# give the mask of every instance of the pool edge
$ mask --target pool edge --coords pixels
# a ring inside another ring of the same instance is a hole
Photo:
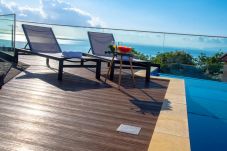
[[[164,101],[151,139],[149,146],[148,151],[176,151],[180,150],[185,151],[189,151],[191,150],[190,145],[189,130],[188,125],[187,104],[186,99],[185,84],[184,80],[180,79],[171,78],[167,78],[151,76],[151,79],[168,80],[169,82]],[[138,76],[145,76],[145,72],[144,71],[140,71],[136,73],[134,73]]]

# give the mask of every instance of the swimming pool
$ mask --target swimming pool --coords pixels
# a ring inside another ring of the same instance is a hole
[[[165,77],[180,78],[185,80],[185,84],[187,104],[188,115],[189,129],[191,148],[192,151],[227,151],[227,83],[213,81],[197,79],[184,77],[180,77],[167,75],[160,75]]]

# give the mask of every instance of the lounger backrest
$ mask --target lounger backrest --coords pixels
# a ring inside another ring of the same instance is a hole
[[[22,27],[26,38],[29,45],[31,51],[37,53],[59,53],[61,52],[61,48],[60,47],[52,30],[52,28],[47,27],[43,27],[30,25],[22,24]]]
[[[94,55],[103,56],[110,56],[110,54],[104,53],[109,50],[109,46],[114,43],[115,40],[114,39],[113,34],[107,33],[90,32],[88,32],[88,35],[91,47],[92,52]]]

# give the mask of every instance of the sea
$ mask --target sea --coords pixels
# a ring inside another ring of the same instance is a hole
[[[212,56],[216,53],[218,52],[222,52],[227,53],[227,48],[220,48],[222,49],[217,48],[201,49],[182,47],[161,46],[151,45],[145,45],[137,43],[123,43],[123,45],[131,47],[140,52],[144,54],[149,56],[154,57],[158,54],[161,53],[175,51],[184,51],[190,54],[195,58],[199,56],[202,53],[208,56]],[[88,52],[90,48],[90,44],[88,40],[84,40],[72,41],[67,42],[59,40],[60,48],[61,46],[62,51],[77,51],[86,53]],[[0,47],[6,47],[11,45],[12,44],[10,41],[6,40],[1,40],[0,38]],[[16,41],[15,46],[16,44],[16,48],[24,48],[24,47],[26,43],[22,41]]]

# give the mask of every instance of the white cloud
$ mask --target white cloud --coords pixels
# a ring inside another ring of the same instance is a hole
[[[77,25],[86,26],[105,27],[105,24],[99,17],[91,15],[89,12],[82,10],[79,8],[73,6],[69,3],[65,2],[61,0],[40,0],[39,4],[41,4],[37,7],[26,5],[27,6],[22,6],[19,4],[12,1],[11,2],[5,1],[1,0],[3,1],[0,1],[0,12],[3,13],[16,13],[17,15],[17,19],[22,20],[26,20],[40,22],[59,24]]]
[[[98,26],[105,27],[106,26],[104,22],[98,17],[91,17],[91,20],[88,20],[88,23],[92,26],[96,26],[94,27]]]

